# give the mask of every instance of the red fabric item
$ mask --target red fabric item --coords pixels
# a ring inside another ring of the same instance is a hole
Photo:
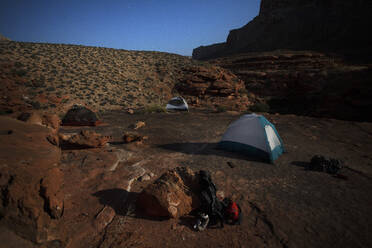
[[[226,210],[229,215],[234,220],[238,220],[239,218],[239,209],[236,203],[235,202],[231,202],[227,209],[228,210]]]

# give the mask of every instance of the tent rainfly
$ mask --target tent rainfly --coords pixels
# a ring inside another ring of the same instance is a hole
[[[77,126],[94,126],[100,123],[100,122],[96,113],[89,109],[83,106],[79,105],[73,105],[71,109],[69,109],[65,116],[62,120],[62,125]]]
[[[218,144],[218,148],[225,150],[242,153],[250,156],[263,159],[271,162],[272,164],[284,151],[284,145],[274,125],[267,120],[264,116],[253,114],[247,114],[242,116],[237,120],[231,123]]]
[[[180,97],[175,97],[171,99],[166,106],[166,110],[175,110],[184,111],[188,111],[188,105],[184,98]]]

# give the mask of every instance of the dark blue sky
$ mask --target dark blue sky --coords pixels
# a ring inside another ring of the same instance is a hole
[[[206,45],[225,41],[229,30],[241,27],[247,23],[258,14],[260,0],[127,0],[16,0],[1,0],[0,9],[0,33],[9,38],[16,41],[23,41],[74,44],[97,46],[133,50],[149,50],[162,51],[187,55],[191,55],[192,49],[202,45]]]

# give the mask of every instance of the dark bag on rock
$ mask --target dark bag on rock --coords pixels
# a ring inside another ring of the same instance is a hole
[[[199,181],[201,189],[200,196],[201,206],[200,208],[201,212],[205,213],[209,215],[212,221],[212,223],[217,222],[218,222],[218,220],[223,228],[223,214],[224,206],[222,202],[217,199],[216,192],[217,190],[215,185],[212,181],[209,172],[202,170],[199,173],[200,180]]]

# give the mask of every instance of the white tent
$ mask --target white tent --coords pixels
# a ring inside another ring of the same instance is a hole
[[[229,125],[229,126],[218,145],[219,148],[226,150],[239,152],[247,155],[261,158],[270,161],[271,163],[279,157],[284,151],[283,143],[274,125],[267,120],[264,116],[253,114],[248,114],[243,116]]]
[[[171,99],[166,106],[166,110],[173,110],[188,111],[188,105],[184,98],[180,97],[175,97]]]

